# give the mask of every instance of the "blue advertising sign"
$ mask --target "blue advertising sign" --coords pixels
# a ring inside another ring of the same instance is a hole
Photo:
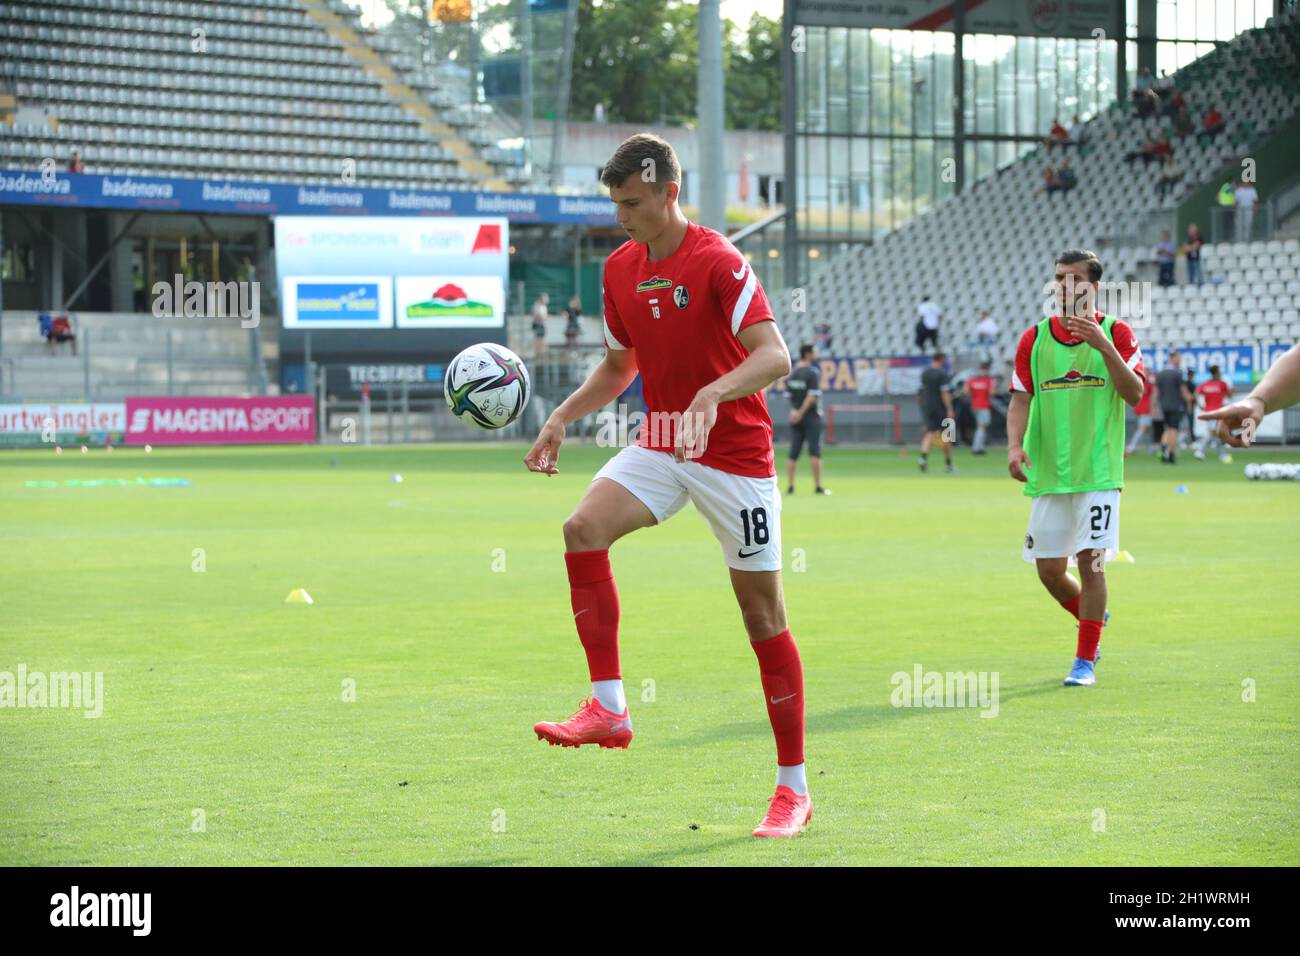
[[[58,208],[98,208],[169,212],[202,212],[253,215],[457,216],[472,217],[499,216],[514,222],[615,226],[613,205],[606,197],[524,193],[480,192],[441,190],[398,190],[339,185],[319,186],[216,180],[59,173],[46,174],[30,170],[0,169],[0,205],[18,204]]]

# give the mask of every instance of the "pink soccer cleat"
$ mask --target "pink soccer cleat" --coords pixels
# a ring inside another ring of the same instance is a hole
[[[778,786],[774,795],[769,802],[769,810],[760,825],[751,834],[756,837],[794,837],[805,831],[812,818],[813,806],[810,795],[796,795],[790,787]]]
[[[629,745],[633,735],[629,713],[615,714],[603,706],[592,695],[582,701],[578,710],[563,722],[539,722],[533,726],[539,740],[547,740],[550,744],[576,748],[586,744],[596,743],[602,748],[613,748],[626,749]]]

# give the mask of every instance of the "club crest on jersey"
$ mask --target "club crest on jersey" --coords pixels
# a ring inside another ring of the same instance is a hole
[[[656,277],[640,282],[636,288],[637,293],[648,292],[673,287],[672,279]]]
[[[1039,383],[1039,389],[1045,391],[1063,390],[1085,388],[1099,388],[1107,386],[1106,380],[1100,376],[1092,375],[1085,375],[1076,369],[1071,369],[1065,375]]]
[[[673,300],[679,309],[685,309],[689,302],[689,293],[684,285],[677,285],[673,291]]]

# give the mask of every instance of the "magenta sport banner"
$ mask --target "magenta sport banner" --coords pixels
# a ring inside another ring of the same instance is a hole
[[[223,397],[128,397],[125,403],[126,443],[136,445],[197,444],[307,443],[316,441],[315,413],[312,397],[298,396]]]

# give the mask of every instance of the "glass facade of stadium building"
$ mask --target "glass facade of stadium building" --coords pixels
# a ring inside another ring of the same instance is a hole
[[[1009,34],[874,26],[876,15],[864,12],[860,27],[842,10],[855,2],[831,5],[844,25],[828,25],[816,1],[787,3],[785,76],[787,177],[792,178],[795,229],[786,221],[780,250],[766,249],[769,260],[784,258],[779,271],[787,286],[797,285],[858,243],[868,243],[1037,148],[1056,120],[1068,129],[1076,116],[1085,121],[1125,98],[1141,67],[1172,72],[1246,29],[1264,25],[1278,0],[1099,0],[1095,28],[1073,24],[1077,36]]]

